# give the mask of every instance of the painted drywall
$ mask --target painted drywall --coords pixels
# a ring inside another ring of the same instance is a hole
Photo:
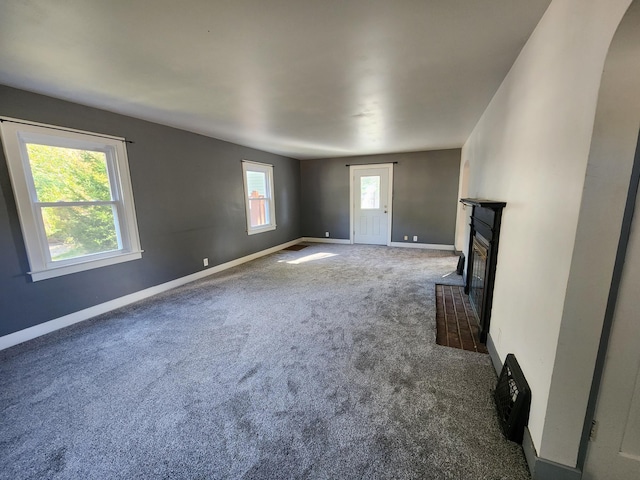
[[[459,202],[458,207],[456,225],[455,249],[459,251],[464,251],[467,243],[469,242],[468,233],[468,226],[470,211],[466,210],[470,208]],[[460,171],[458,199],[469,198],[469,189],[470,167],[469,163],[467,160],[461,167]]]
[[[301,228],[303,236],[316,238],[325,237],[325,232],[329,232],[330,238],[339,239],[349,239],[349,181],[349,168],[344,166],[350,162],[337,157],[337,159],[311,160],[305,160],[300,162],[301,206]]]
[[[461,166],[469,162],[469,196],[507,201],[503,216],[490,332],[492,340],[502,361],[509,352],[515,354],[533,391],[529,427],[534,444],[540,456],[565,465],[575,466],[580,431],[562,432],[547,430],[546,418],[557,405],[548,403],[556,359],[560,329],[565,303],[601,76],[609,44],[630,0],[554,0],[540,22],[463,148]],[[570,443],[552,440],[554,434],[558,440],[570,437],[575,441]]]
[[[139,260],[32,283],[26,274],[29,269],[4,155],[0,152],[0,294],[1,310],[0,335],[7,334],[156,285],[203,270],[202,258],[209,257],[209,265],[214,266],[300,237],[299,211],[300,181],[299,161],[172,128],[7,87],[0,85],[0,115],[38,122],[124,137],[134,142],[127,147],[143,257]],[[274,164],[274,172],[277,230],[256,235],[247,236],[241,163],[242,159]]]
[[[635,0],[627,12],[615,35],[608,53],[601,83],[573,254],[561,324],[540,454],[549,455],[566,445],[576,446],[575,432],[582,428],[613,271],[620,234],[640,123],[640,0]],[[635,302],[640,310],[640,301]]]
[[[332,238],[349,239],[349,200],[350,184],[348,164],[354,165],[398,162],[394,167],[392,233],[392,242],[412,243],[413,235],[418,236],[418,243],[450,245],[454,243],[460,157],[461,149],[444,150],[312,160],[301,160],[301,181],[302,215],[301,226],[304,237],[324,237],[327,230]],[[404,235],[409,236],[409,242],[403,239]]]

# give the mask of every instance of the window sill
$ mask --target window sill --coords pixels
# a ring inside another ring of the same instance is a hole
[[[271,226],[267,226],[259,228],[252,229],[248,231],[248,235],[252,235],[261,233],[274,230],[276,229],[276,225],[269,225]]]
[[[109,257],[84,261],[84,262],[67,265],[52,267],[44,270],[28,272],[33,282],[48,279],[79,272],[102,267],[134,260],[142,258],[142,250],[135,252],[130,252]]]

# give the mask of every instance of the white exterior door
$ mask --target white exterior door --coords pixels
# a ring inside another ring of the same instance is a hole
[[[353,222],[353,243],[386,245],[390,243],[391,192],[390,187],[390,178],[393,174],[391,165],[382,167],[362,166],[352,166],[352,180],[353,212],[352,216]]]
[[[595,414],[597,425],[594,438],[590,441],[583,476],[583,480],[640,480],[640,313],[637,308],[637,300],[640,287],[640,194],[637,199],[615,312]]]

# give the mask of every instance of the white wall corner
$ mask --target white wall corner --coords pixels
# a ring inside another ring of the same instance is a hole
[[[492,315],[492,326],[501,328],[500,342],[495,346],[501,353],[515,353],[531,388],[532,400],[529,430],[546,466],[551,461],[564,465],[575,465],[584,418],[562,418],[563,409],[572,408],[563,392],[572,389],[567,370],[558,377],[557,352],[566,347],[566,339],[560,336],[586,174],[600,84],[606,56],[613,35],[631,0],[584,2],[577,0],[553,0],[464,145],[462,158],[472,165],[468,196],[503,199],[510,206],[503,216]],[[578,404],[586,400],[587,393],[576,391]],[[580,413],[577,408],[571,415],[579,417]],[[550,73],[541,77],[538,72]]]

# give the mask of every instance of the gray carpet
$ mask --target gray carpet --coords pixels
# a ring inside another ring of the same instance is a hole
[[[529,479],[521,447],[502,438],[490,394],[496,380],[489,356],[435,345],[435,284],[456,268],[457,257],[445,252],[366,246],[314,244],[299,252],[282,251],[153,298],[0,352],[0,479],[202,478],[210,479]],[[447,277],[447,283],[461,282],[455,274]]]

